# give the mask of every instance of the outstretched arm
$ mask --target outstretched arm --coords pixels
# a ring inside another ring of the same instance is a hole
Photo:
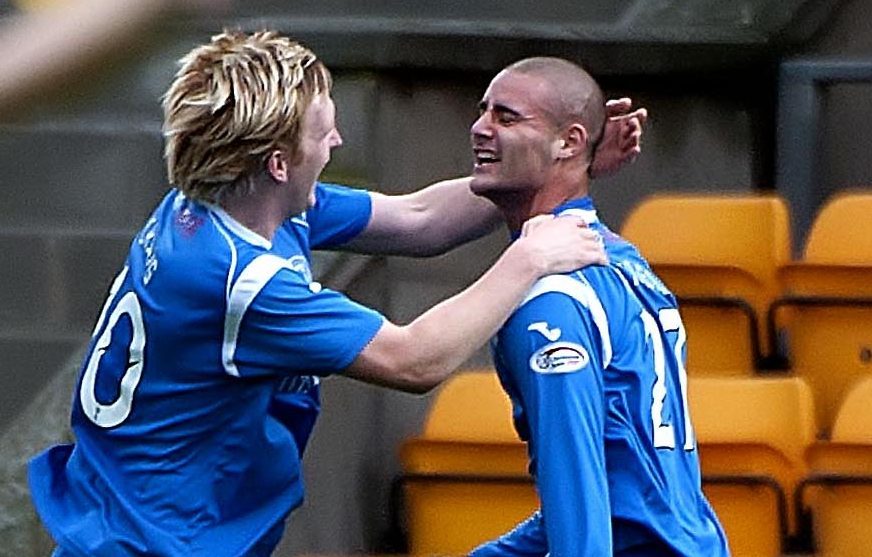
[[[548,274],[564,272],[592,263],[605,263],[605,255],[599,246],[596,233],[565,217],[537,217],[521,238],[508,247],[502,256],[479,280],[459,294],[435,306],[406,326],[398,326],[386,321],[368,346],[364,348],[346,371],[346,375],[368,382],[411,392],[424,392],[436,386],[484,344],[506,320],[538,278]]]
[[[438,255],[469,241],[479,238],[494,230],[502,220],[497,209],[491,202],[472,194],[469,188],[471,178],[465,177],[438,182],[413,193],[401,195],[372,194],[372,216],[365,230],[344,248],[362,253],[425,256]],[[640,152],[641,135],[647,118],[647,111],[643,108],[630,112],[632,104],[629,98],[607,101],[608,119],[602,140],[596,151],[590,174],[595,178],[612,174],[634,161]]]
[[[471,178],[465,177],[438,182],[413,193],[401,195],[386,195],[372,193],[372,214],[368,226],[346,248],[363,253],[420,256],[438,255],[466,242],[479,238],[494,230],[501,221],[499,211],[491,202],[472,193],[469,186]]]

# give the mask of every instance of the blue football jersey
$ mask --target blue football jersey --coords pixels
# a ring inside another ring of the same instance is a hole
[[[304,214],[286,220],[270,242],[245,228],[217,206],[194,202],[175,190],[169,192],[134,239],[122,271],[115,280],[97,322],[74,392],[71,421],[77,444],[55,446],[32,460],[28,473],[33,500],[44,523],[64,552],[83,557],[268,555],[280,538],[284,518],[303,500],[300,457],[319,411],[319,377],[346,369],[384,323],[383,316],[313,282],[309,265],[310,249],[344,244],[364,229],[372,212],[369,193],[318,183],[315,206]]]
[[[639,554],[654,551],[659,555],[722,557],[729,554],[724,533],[701,489],[699,463],[688,407],[685,369],[686,335],[675,299],[634,247],[600,223],[589,197],[564,203],[556,212],[581,215],[602,236],[610,261],[609,266],[593,266],[568,274],[541,278],[493,341],[494,358],[499,377],[513,404],[513,418],[520,437],[528,444],[530,464],[542,504],[539,520],[530,520],[506,537],[481,547],[472,555],[544,555],[542,541],[520,543],[516,540],[540,533],[551,557],[570,557]]]

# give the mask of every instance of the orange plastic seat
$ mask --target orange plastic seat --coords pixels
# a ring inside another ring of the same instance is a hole
[[[872,192],[842,192],[825,205],[816,217],[808,237],[802,260],[784,266],[778,273],[784,294],[773,303],[768,320],[771,337],[778,339],[794,373],[805,378],[816,396],[817,424],[821,435],[826,437],[845,394],[857,380],[872,375]]]
[[[764,319],[770,303],[779,295],[777,269],[790,260],[790,231],[787,207],[781,198],[773,195],[698,195],[658,195],[644,200],[629,215],[622,229],[622,235],[637,246],[656,272],[679,298],[683,319],[688,331],[688,371],[693,375],[711,374],[720,376],[752,373],[768,350]]]
[[[410,553],[417,555],[449,554],[464,555],[479,544],[503,534],[527,517],[540,505],[532,480],[527,473],[527,455],[525,446],[518,439],[511,422],[511,405],[493,370],[461,372],[449,379],[436,395],[420,436],[406,441],[401,448],[402,479],[408,528]]]
[[[793,514],[788,497],[805,474],[804,450],[814,441],[813,404],[810,388],[800,379],[791,377],[769,378],[741,378],[691,377],[687,388],[700,457],[704,490],[725,529],[734,557],[772,557],[780,555],[786,548],[788,536],[792,533]]]
[[[807,451],[807,459],[812,473],[797,491],[797,503],[804,508],[806,517],[811,517],[818,557],[857,557],[869,555],[872,547],[872,410],[872,378],[866,378],[856,384],[845,399],[837,415],[832,432],[831,441],[819,441]]]

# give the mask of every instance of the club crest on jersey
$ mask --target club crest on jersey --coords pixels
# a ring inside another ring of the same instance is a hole
[[[534,353],[529,360],[530,368],[537,373],[568,373],[578,371],[587,366],[589,362],[589,356],[584,346],[569,342],[556,342],[544,346]]]
[[[308,262],[304,256],[300,255],[296,255],[289,258],[288,262],[291,269],[301,274],[306,281],[310,283],[312,282],[312,274]]]

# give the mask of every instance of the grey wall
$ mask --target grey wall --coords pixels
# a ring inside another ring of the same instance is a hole
[[[828,89],[822,111],[821,150],[818,160],[820,167],[820,187],[825,196],[846,188],[872,187],[872,158],[869,153],[872,142],[872,127],[866,124],[872,120],[872,83],[835,85]],[[872,61],[872,35],[869,31],[869,23],[872,19],[872,3],[867,0],[851,0],[844,5],[815,41],[800,53],[805,56],[836,56],[851,60]]]
[[[165,187],[160,151],[158,98],[171,79],[174,60],[208,32],[187,34],[83,94],[57,99],[22,122],[0,127],[0,258],[0,391],[0,459],[10,464],[0,481],[21,486],[22,451],[33,451],[34,443],[12,442],[25,419],[42,445],[48,437],[61,437],[57,417],[67,415],[69,396],[36,398],[39,390],[75,373],[75,362],[61,366],[87,336],[109,282],[121,263],[129,240]],[[745,191],[770,188],[773,114],[770,102],[774,82],[751,82],[761,66],[745,71],[732,65],[723,72],[607,73],[602,82],[611,95],[629,95],[652,112],[639,161],[619,175],[594,184],[594,194],[604,220],[617,229],[636,200],[656,191]],[[491,71],[467,62],[454,69],[399,68],[345,58],[331,65],[335,66],[338,119],[346,144],[335,155],[326,177],[393,193],[412,191],[432,180],[466,173],[470,160],[466,130]],[[429,400],[335,378],[324,383],[324,410],[305,460],[308,501],[293,517],[278,555],[384,550],[383,538],[389,527],[389,486],[399,469],[396,452],[402,440],[420,430]],[[504,233],[500,232],[430,261],[393,258],[354,281],[349,294],[379,309],[398,322],[405,322],[468,284],[491,263],[505,244]],[[829,190],[872,181],[869,128],[870,94],[868,87],[833,88],[827,101],[821,157]],[[846,1],[826,28],[796,54],[824,53],[872,56],[872,41],[866,31],[872,0]],[[50,544],[27,509],[26,491],[18,490],[0,503],[0,541],[0,555],[25,555],[20,548],[31,547],[36,556]],[[546,43],[526,42],[513,45],[515,53],[540,54]],[[488,366],[487,354],[482,350],[467,366]],[[315,50],[335,51],[337,45],[314,42]],[[597,58],[608,61],[610,50],[599,44]],[[450,60],[452,52],[440,52],[439,60]],[[44,418],[44,428],[32,426]]]

